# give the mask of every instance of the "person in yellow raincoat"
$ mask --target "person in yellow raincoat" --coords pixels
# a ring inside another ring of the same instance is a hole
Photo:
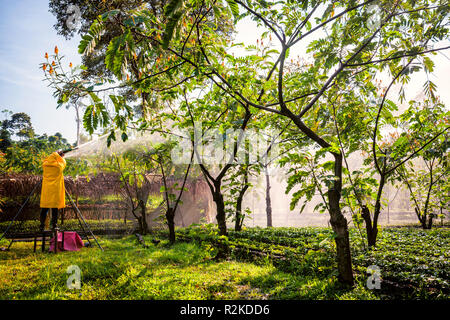
[[[65,207],[65,191],[63,171],[66,166],[66,162],[63,158],[65,153],[61,151],[54,152],[43,160],[43,177],[40,202],[41,211],[40,216],[40,229],[44,231],[45,220],[50,208],[52,212],[52,220],[51,218],[52,229],[57,229],[58,210]]]

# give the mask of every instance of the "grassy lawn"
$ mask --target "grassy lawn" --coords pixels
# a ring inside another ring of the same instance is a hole
[[[425,232],[409,228],[385,229],[380,233],[380,247],[371,252],[364,251],[358,242],[356,230],[351,230],[356,286],[349,291],[339,286],[336,277],[333,242],[328,228],[294,228],[248,229],[240,233],[231,233],[226,241],[231,249],[229,260],[216,261],[214,241],[223,241],[223,238],[217,237],[213,228],[196,227],[177,231],[181,241],[170,247],[165,239],[155,246],[151,241],[155,236],[163,240],[164,234],[144,237],[149,248],[142,247],[133,236],[115,240],[102,238],[103,252],[96,248],[83,248],[80,252],[44,253],[32,253],[32,243],[15,243],[9,252],[0,252],[0,299],[7,299],[387,299],[399,297],[409,297],[448,299],[448,290],[450,235],[449,229],[443,228]],[[382,270],[382,278],[389,286],[380,290],[370,290],[366,288],[367,266],[376,263]],[[69,290],[65,284],[69,276],[66,271],[70,265],[78,265],[82,272],[82,285],[80,290]],[[251,256],[256,249],[268,255]],[[283,255],[283,259],[273,259],[270,254]]]

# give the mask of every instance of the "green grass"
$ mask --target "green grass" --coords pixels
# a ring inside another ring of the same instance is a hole
[[[150,241],[154,237],[164,238],[164,233],[145,237],[148,248],[141,247],[134,236],[116,240],[102,238],[101,242],[105,252],[95,248],[83,248],[80,252],[44,253],[32,253],[32,243],[17,243],[7,252],[0,252],[0,299],[377,299],[410,298],[448,299],[450,231],[444,228],[428,231],[416,230],[405,228],[383,229],[380,234],[379,248],[369,252],[363,250],[355,230],[351,230],[353,256],[356,284],[354,288],[347,289],[340,286],[336,277],[332,232],[325,228],[291,228],[247,229],[240,233],[231,232],[228,239],[217,237],[215,228],[204,226],[178,230],[178,236],[191,242],[180,241],[171,247],[165,239],[156,246]],[[367,268],[371,263],[380,266],[383,280],[389,280],[389,287],[382,282],[382,290],[370,290],[366,288]],[[70,265],[78,265],[82,272],[82,286],[80,290],[70,290],[65,286],[69,275],[65,272]],[[213,259],[217,251],[214,245],[215,241],[225,242],[230,246],[232,254],[228,260],[217,261]],[[257,249],[269,255],[253,256],[249,248]],[[269,258],[270,254],[278,254],[285,258],[273,260]]]

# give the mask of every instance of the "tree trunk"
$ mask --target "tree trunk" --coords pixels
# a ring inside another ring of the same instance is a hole
[[[220,192],[221,191],[215,191],[213,195],[213,199],[216,205],[217,213],[216,212],[216,217],[219,229],[219,235],[227,235],[226,219],[225,206],[223,196]],[[220,188],[216,188],[216,190],[220,190]]]
[[[428,222],[427,229],[432,229],[433,217],[434,219],[433,214],[429,214],[429,218]]]
[[[376,243],[377,233],[378,230],[373,228],[372,224],[372,220],[370,214],[370,212],[367,206],[363,206],[361,215],[364,220],[366,228],[367,238],[367,240],[369,248],[374,247]]]
[[[335,158],[335,164],[334,173],[335,177],[334,186],[328,190],[328,195],[330,219],[330,223],[334,232],[336,235],[335,239],[337,254],[337,259],[339,278],[339,282],[352,286],[354,282],[352,267],[349,234],[347,221],[340,208],[340,201],[342,185],[342,154],[333,154]]]
[[[421,222],[422,229],[425,229],[423,230],[427,229],[427,224],[426,217],[422,217],[424,218],[420,219],[420,224]]]
[[[267,223],[267,227],[272,227],[272,211],[271,200],[270,191],[271,187],[270,182],[270,177],[269,175],[267,166],[265,167],[266,187],[266,209]]]
[[[77,134],[76,146],[79,146],[80,142],[80,125],[81,121],[79,113],[79,106],[77,105],[75,105],[76,114],[77,130],[76,134]]]
[[[339,194],[334,189],[330,189],[328,193],[330,209],[330,223],[334,232],[335,232],[336,236],[335,240],[337,253],[337,258],[339,277],[339,281],[349,285],[353,285],[353,276],[351,260],[351,256],[349,238],[349,234],[347,225],[347,221],[343,215],[339,207]]]
[[[431,193],[432,188],[433,184],[433,168],[431,163],[430,168],[430,182],[427,194],[427,197],[424,205],[423,222],[423,229],[431,229],[433,217],[431,213],[429,214],[428,215],[429,204]],[[428,218],[428,224],[427,221],[427,216]]]
[[[335,239],[337,251],[337,258],[339,278],[339,282],[349,285],[353,285],[354,283],[352,268],[349,235],[347,222],[340,209],[340,202],[342,187],[342,163],[343,161],[342,154],[333,152],[332,154],[335,158],[334,169],[334,175],[335,179],[332,186],[328,191],[329,212],[330,216],[330,223],[336,235]],[[302,132],[317,143],[323,148],[327,148],[331,146],[303,123],[301,119],[288,110],[285,106],[281,105],[281,110],[287,114]]]
[[[138,220],[140,227],[141,230],[140,230],[143,235],[147,234],[149,229],[148,228],[147,222],[146,219],[146,208],[145,204],[141,199],[139,202],[140,212],[141,210],[141,215],[138,219]]]
[[[166,217],[168,225],[169,231],[169,240],[171,244],[175,243],[176,238],[175,231],[175,224],[174,219],[175,215],[173,209],[174,208],[168,208],[166,212]]]
[[[414,209],[420,223],[423,229],[426,229],[426,216],[422,216],[420,212],[420,210],[417,206],[416,204],[416,207]]]
[[[243,222],[245,217],[243,213],[242,212],[242,204],[244,196],[249,186],[246,184],[241,190],[236,201],[236,208],[235,227],[235,231],[241,231],[242,229]]]
[[[243,218],[242,213],[242,198],[238,197],[236,204],[236,208],[235,225],[235,231],[241,231],[242,229]]]
[[[216,218],[218,225],[219,231],[219,235],[227,236],[226,215],[225,210],[225,206],[223,196],[220,191],[220,186],[215,185],[215,190],[213,194],[213,200],[216,205]],[[221,260],[227,258],[229,254],[229,247],[225,244],[219,242],[217,245],[218,252],[214,259],[217,260]]]
[[[368,247],[373,249],[376,245],[378,230],[378,220],[381,210],[381,199],[386,180],[385,174],[382,174],[380,180],[375,204],[373,222],[371,219],[370,213],[367,207],[365,205],[362,209],[362,216],[365,221],[366,228],[367,234]]]
[[[434,217],[433,214],[427,214],[425,211],[424,214],[420,217],[419,218],[420,224],[421,222],[422,229],[426,230],[432,228],[433,220]],[[417,208],[416,211],[417,213]]]

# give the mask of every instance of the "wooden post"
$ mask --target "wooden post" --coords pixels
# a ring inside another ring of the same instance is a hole
[[[34,253],[36,253],[37,241],[37,236],[35,233],[34,242]]]
[[[62,249],[64,252],[64,244],[65,238],[64,240],[65,234],[63,230],[62,232]]]
[[[61,225],[65,224],[64,223],[65,209],[66,208],[62,208],[61,213],[61,217],[60,215],[61,221]]]
[[[42,235],[42,252],[46,251],[45,250],[45,232],[43,232]]]
[[[58,232],[56,229],[53,233],[54,245],[54,253],[56,254],[58,250],[57,249],[57,242]]]

